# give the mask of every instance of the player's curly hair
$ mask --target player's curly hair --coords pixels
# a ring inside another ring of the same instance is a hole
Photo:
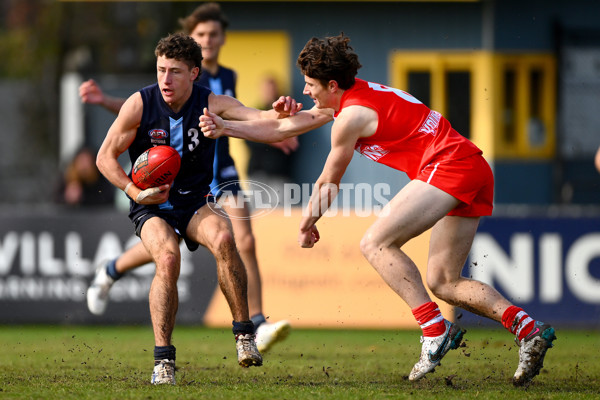
[[[187,35],[182,33],[176,33],[160,39],[155,49],[155,57],[163,56],[166,58],[178,60],[183,62],[191,68],[197,67],[201,70],[201,63],[203,58],[201,48],[194,39]],[[198,79],[201,73],[199,73],[196,79]]]
[[[299,55],[297,61],[297,65],[303,74],[314,79],[318,79],[325,87],[330,80],[335,80],[341,89],[347,90],[354,84],[358,69],[362,67],[358,59],[357,55],[349,44],[350,38],[342,32],[340,35],[332,37],[326,37],[322,39],[314,37],[308,41]]]
[[[220,5],[214,2],[210,2],[198,6],[191,14],[184,18],[179,18],[179,23],[186,34],[190,34],[194,29],[198,23],[210,21],[216,21],[220,23],[224,33],[229,25],[229,21],[221,9]]]

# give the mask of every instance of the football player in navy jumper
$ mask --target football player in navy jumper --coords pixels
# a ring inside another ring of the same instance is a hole
[[[210,89],[215,94],[236,97],[236,72],[219,64],[218,59],[221,48],[224,44],[228,20],[217,3],[205,3],[196,8],[191,14],[179,21],[184,32],[192,37],[202,48],[202,70],[197,83]],[[256,252],[255,240],[250,220],[250,214],[247,202],[237,201],[242,207],[232,207],[225,201],[223,207],[230,216],[237,248],[246,270],[248,278],[248,302],[251,319],[255,326],[256,340],[259,351],[265,352],[275,343],[286,338],[290,330],[290,323],[285,320],[267,322],[263,312],[261,279]],[[141,243],[130,248],[116,258],[105,262],[96,269],[95,276],[87,292],[87,302],[90,312],[100,316],[105,312],[109,299],[109,291],[114,283],[129,271],[153,261]],[[211,185],[212,194],[216,196],[220,195],[219,187],[226,186],[231,195],[237,195],[240,189],[238,172],[229,153],[229,139],[225,137],[217,139],[213,169],[214,176]],[[98,104],[117,114],[126,99],[106,95],[93,80],[89,80],[80,85],[80,96],[85,103]],[[287,154],[296,149],[299,140],[295,137],[273,145]]]
[[[206,247],[215,256],[219,284],[231,310],[239,364],[245,367],[262,365],[262,357],[256,347],[253,324],[250,320],[247,299],[247,275],[237,250],[230,222],[225,216],[213,212],[207,204],[213,165],[215,142],[204,137],[198,126],[200,116],[205,108],[226,119],[243,120],[280,117],[285,114],[284,110],[295,110],[297,105],[289,98],[280,98],[273,110],[261,111],[246,107],[233,97],[213,94],[210,90],[195,83],[201,71],[202,50],[195,40],[185,34],[174,34],[160,40],[156,48],[157,83],[135,93],[127,99],[109,130],[98,153],[97,165],[102,174],[117,188],[123,190],[130,199],[130,217],[140,238],[156,265],[156,270],[150,290],[149,299],[150,311],[155,340],[155,366],[152,376],[152,384],[175,384],[175,348],[171,343],[178,303],[177,283],[181,259],[179,243],[181,237],[192,251],[200,244]],[[135,186],[118,161],[118,157],[127,150],[132,163],[143,152],[155,144],[171,145],[181,155],[181,168],[173,184],[143,190]],[[157,130],[164,130],[164,135],[148,135]]]

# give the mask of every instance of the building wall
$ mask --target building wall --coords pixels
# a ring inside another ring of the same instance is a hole
[[[395,50],[439,50],[549,52],[560,60],[560,32],[567,30],[600,30],[596,17],[600,12],[600,3],[586,0],[561,1],[523,0],[451,2],[383,1],[320,2],[308,1],[275,2],[225,1],[221,3],[234,31],[286,31],[291,38],[290,61],[291,92],[297,99],[310,102],[302,93],[303,79],[294,64],[297,54],[311,36],[336,35],[342,31],[349,35],[363,65],[359,77],[386,84],[390,84],[390,54]],[[66,71],[74,65],[85,79],[92,77],[101,78],[109,91],[118,95],[135,90],[131,76],[153,78],[152,50],[158,38],[177,29],[177,18],[191,11],[199,4],[195,2],[59,2],[54,5],[62,11],[46,15],[50,18],[64,18],[55,25],[61,27],[60,53],[52,67]],[[18,100],[18,104],[2,105],[3,115],[8,115],[18,129],[14,134],[21,141],[6,141],[3,154],[21,154],[19,170],[28,172],[20,181],[22,188],[3,194],[2,203],[21,202],[30,203],[49,201],[42,195],[50,190],[51,177],[38,178],[32,171],[38,171],[40,156],[31,151],[23,155],[21,140],[30,143],[35,150],[54,151],[58,146],[60,125],[56,117],[38,122],[43,129],[30,129],[26,123],[30,118],[22,110],[31,110],[31,100]],[[576,177],[568,177],[568,173],[591,161],[589,153],[574,159],[558,154],[538,170],[551,172],[535,176],[545,181],[544,191],[533,191],[535,197],[515,200],[545,204],[563,200],[555,193],[570,192],[564,189]],[[329,149],[329,126],[301,137],[301,147],[293,160],[295,181],[312,182],[317,176]],[[399,188],[407,181],[404,175],[356,157],[344,179],[355,182],[377,179],[388,181]],[[86,139],[93,145],[100,143],[114,116],[86,106]],[[48,68],[42,81],[45,112],[36,111],[36,115],[57,116],[59,100],[50,96],[59,92],[52,76],[61,76],[60,70]],[[597,130],[571,132],[564,128],[558,135],[579,135],[587,137],[586,146],[588,153],[600,142]],[[597,187],[595,171],[587,169],[590,178],[581,184],[588,189]],[[575,193],[571,198],[590,203],[597,199]],[[61,165],[44,154],[45,166]],[[238,65],[231,65],[243,74],[245,69]],[[556,118],[559,122],[563,116],[559,108]],[[535,196],[540,193],[553,193],[549,196]],[[560,79],[562,65],[558,62]],[[566,176],[557,181],[555,176]]]
[[[600,11],[600,3],[594,1],[580,0],[567,1],[555,0],[530,0],[526,1],[512,0],[495,1],[494,10],[494,33],[495,37],[494,46],[497,50],[513,49],[528,50],[542,50],[555,51],[557,46],[555,32],[558,25],[571,29],[599,29],[600,25],[596,17]]]
[[[307,41],[312,37],[332,36],[343,32],[351,38],[351,42],[363,66],[359,72],[359,77],[384,84],[390,84],[389,70],[391,53],[396,49],[471,49],[481,47],[481,3],[452,3],[376,2],[316,2],[250,3],[226,2],[221,4],[230,19],[232,30],[284,30],[290,34],[292,46],[291,78],[293,95],[308,107],[312,106],[312,101],[302,94],[304,79],[295,65],[297,56]],[[314,182],[319,174],[330,147],[329,125],[300,137],[301,146],[294,158],[293,174],[296,182]],[[408,181],[405,175],[356,155],[344,176],[344,182],[353,183],[381,181],[388,182],[394,191],[398,190]],[[243,68],[238,72],[243,75]]]
[[[433,50],[448,51],[465,50],[519,53],[550,53],[559,58],[560,29],[598,29],[598,24],[594,17],[600,10],[600,3],[578,1],[566,3],[559,1],[511,1],[458,2],[454,3],[418,2],[294,2],[283,4],[225,2],[222,6],[231,18],[233,30],[284,30],[290,33],[292,46],[291,54],[294,59],[308,39],[313,36],[335,35],[342,31],[350,37],[364,67],[358,72],[361,78],[390,85],[390,54],[395,50]],[[558,132],[558,147],[562,143],[561,137],[587,137],[587,155],[573,160],[565,160],[556,155],[543,160],[520,155],[497,160],[494,154],[487,154],[494,163],[497,178],[497,203],[550,204],[558,202],[588,203],[597,201],[598,196],[589,196],[600,184],[600,179],[592,170],[584,181],[568,174],[573,169],[590,162],[590,149],[600,144],[595,131],[574,133],[564,129]],[[320,164],[325,158],[329,148],[329,126],[301,137],[302,146],[294,160],[296,181],[313,181],[320,171]],[[407,181],[403,175],[355,157],[345,177],[345,181],[362,182],[374,179],[385,180],[400,187]],[[297,99],[307,99],[302,95],[303,79],[294,65],[291,72],[292,92]],[[529,177],[534,186],[524,181],[514,186],[514,176]],[[529,190],[515,191],[517,186],[524,186]],[[557,113],[556,120],[560,121],[561,115]]]

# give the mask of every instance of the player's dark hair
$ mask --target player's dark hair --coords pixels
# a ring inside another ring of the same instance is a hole
[[[179,22],[183,30],[187,34],[191,34],[198,23],[210,21],[215,21],[219,22],[224,33],[229,25],[229,22],[218,3],[210,2],[198,6],[191,14],[184,18],[180,18]]]
[[[176,33],[160,39],[155,49],[155,56],[157,57],[162,56],[169,59],[173,59],[184,62],[191,69],[197,66],[200,70],[197,79],[199,78],[201,70],[202,54],[201,48],[194,39],[187,35],[180,33]]]
[[[330,80],[335,80],[341,89],[349,89],[354,84],[358,69],[362,67],[358,59],[357,55],[349,44],[350,38],[342,33],[339,36],[320,38],[313,37],[308,41],[299,55],[297,61],[297,65],[303,74],[311,78],[319,80],[325,87]]]

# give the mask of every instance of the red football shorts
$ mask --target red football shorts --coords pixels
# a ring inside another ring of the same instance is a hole
[[[494,182],[493,174],[488,164],[482,155],[478,154],[457,160],[444,160],[431,163],[421,170],[416,179],[430,184],[440,189],[461,201],[462,202],[447,215],[468,217],[487,216],[492,215]]]

